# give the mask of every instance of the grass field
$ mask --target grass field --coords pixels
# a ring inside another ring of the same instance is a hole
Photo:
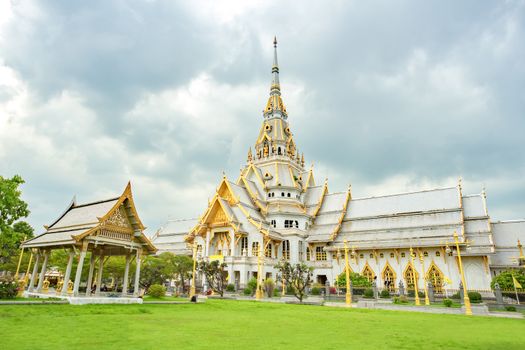
[[[210,300],[202,304],[154,305],[94,305],[82,306],[60,305],[17,305],[0,307],[0,349],[6,349],[234,349],[462,349],[523,349],[525,345],[525,320],[473,317],[373,310],[352,309],[221,300]]]

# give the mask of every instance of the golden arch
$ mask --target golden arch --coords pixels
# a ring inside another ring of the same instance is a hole
[[[368,263],[367,261],[362,271],[362,275],[367,278],[369,282],[373,282],[375,275],[374,271],[372,269]]]
[[[419,278],[419,275],[417,271],[414,267],[411,262],[409,263],[408,263],[404,270],[403,274],[407,289],[414,289],[415,281],[414,283],[414,278],[417,279]]]
[[[442,292],[444,276],[442,272],[433,261],[432,261],[431,265],[427,271],[426,275],[427,279],[432,285],[434,289],[434,291],[440,293]]]
[[[388,261],[387,262],[382,272],[382,277],[385,288],[388,288],[388,290],[393,291],[395,290],[396,274],[394,270]]]

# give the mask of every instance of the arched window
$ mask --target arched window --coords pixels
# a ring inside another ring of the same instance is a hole
[[[402,258],[405,258],[406,255],[405,252],[402,252],[401,255]]]
[[[303,261],[304,255],[304,249],[303,251],[304,246],[303,241],[299,241],[298,244],[299,256],[299,260],[302,261]]]
[[[288,240],[284,240],[283,242],[282,251],[283,259],[288,260],[290,259],[290,241]]]
[[[196,253],[197,257],[202,256],[203,246],[200,244],[198,244],[196,249]]]
[[[383,273],[383,279],[385,287],[386,288],[390,291],[394,291],[395,289],[395,274],[393,270],[390,265],[387,265],[384,270]]]
[[[247,256],[248,254],[248,238],[246,237],[242,237],[241,240],[241,255],[243,256]]]
[[[368,256],[372,259],[374,258],[374,255],[372,253]]]
[[[390,258],[394,258],[395,257],[394,253],[390,253]]]
[[[418,279],[418,275],[417,271],[414,270],[412,265],[410,263],[405,270],[404,275],[404,277],[406,284],[407,289],[412,290],[414,290],[414,278]]]
[[[435,253],[436,257],[440,257],[441,255],[439,251],[436,251]]]
[[[285,197],[285,193],[283,191],[281,194],[282,197]]]
[[[363,259],[364,258],[364,254],[360,253],[362,254],[359,254],[360,259]]]
[[[278,155],[281,155],[282,154],[281,147],[278,147]]]
[[[259,256],[259,242],[253,242],[252,245],[252,256]]]
[[[317,246],[316,249],[316,260],[319,261],[326,261],[327,259],[327,254],[324,250],[322,246]]]
[[[373,271],[367,263],[365,266],[365,267],[362,272],[362,275],[367,278],[368,281],[371,282],[374,280],[375,275]]]
[[[309,261],[311,260],[311,251],[309,247],[307,245],[306,250],[306,260]]]
[[[384,258],[384,254],[382,253],[380,253],[380,258]]]
[[[270,258],[272,257],[272,245],[270,242],[267,246],[267,247],[265,251],[265,257]]]
[[[426,251],[423,252],[424,257],[428,257],[428,252]]]
[[[427,278],[432,284],[435,292],[441,293],[442,292],[443,282],[443,274],[439,269],[433,262],[431,266],[429,269],[427,274]]]
[[[295,221],[295,227],[298,228],[299,226],[299,225],[298,221]]]

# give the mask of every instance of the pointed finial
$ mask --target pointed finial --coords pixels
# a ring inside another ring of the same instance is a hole
[[[484,183],[482,187],[482,191],[481,193],[484,198],[486,198],[486,188]]]
[[[273,40],[274,47],[277,47],[277,40],[275,35],[274,38],[274,42]]]

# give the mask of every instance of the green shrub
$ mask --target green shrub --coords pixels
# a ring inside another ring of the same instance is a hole
[[[286,288],[286,295],[294,295],[294,289],[291,285],[287,285]]]
[[[270,298],[273,296],[275,287],[275,283],[272,278],[267,278],[264,282],[264,288],[268,297]]]
[[[252,293],[257,290],[257,279],[252,277],[248,282],[247,286],[252,292]]]
[[[397,296],[393,298],[393,303],[396,304],[407,304],[408,302],[408,301],[407,297],[403,295],[398,297]]]
[[[16,297],[18,292],[18,282],[14,280],[10,279],[6,279],[4,280],[0,280],[0,299],[12,299]]]
[[[164,297],[166,293],[166,288],[162,285],[158,284],[154,284],[149,287],[148,292],[147,294],[152,297],[159,298]]]
[[[321,289],[318,287],[313,287],[310,292],[311,292],[312,295],[320,295],[321,293]]]
[[[410,292],[409,290],[407,294],[408,296],[409,297],[414,297],[415,295],[414,290],[410,290]],[[418,294],[419,298],[424,298],[425,295],[424,292],[420,291],[418,291]]]
[[[226,287],[226,291],[232,293],[230,292],[235,292],[235,286],[232,284],[228,284]]]
[[[274,297],[278,297],[281,296],[281,290],[277,289],[274,289],[273,291],[273,295]]]
[[[253,292],[251,288],[248,287],[243,290],[243,294],[247,296],[251,296]]]
[[[446,307],[451,307],[453,303],[454,302],[450,299],[445,299],[444,298],[443,303]]]
[[[482,301],[482,297],[480,293],[478,292],[468,292],[468,296],[471,302],[474,303],[480,303]]]
[[[384,289],[383,289],[380,294],[380,297],[383,298],[390,298],[390,294],[388,290]]]
[[[363,294],[364,298],[374,298],[374,291],[372,289],[368,288],[367,290],[366,288]]]
[[[516,310],[517,310],[515,306],[507,305],[509,306],[505,306],[505,310],[507,311],[516,312]]]
[[[453,299],[461,299],[460,292],[457,292],[453,294],[450,298]]]

